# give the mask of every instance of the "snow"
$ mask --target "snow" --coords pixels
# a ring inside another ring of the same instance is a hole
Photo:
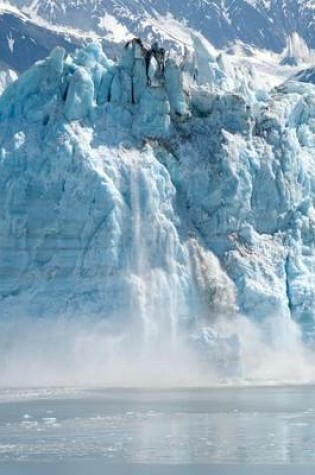
[[[14,38],[10,37],[7,37],[8,45],[11,52],[12,54],[14,50],[14,45],[15,41]]]
[[[311,50],[306,43],[303,38],[302,38],[295,32],[289,36],[287,40],[287,44],[283,54],[282,64],[297,65],[305,63],[314,63],[315,59],[315,51]]]
[[[20,14],[20,13],[19,9],[14,6],[8,2],[0,2],[0,11],[3,12],[8,12],[16,14]]]
[[[263,332],[265,341],[290,354],[303,340],[310,345],[314,337],[315,281],[315,217],[314,204],[315,182],[314,151],[315,123],[315,90],[312,84],[290,82],[270,91],[252,67],[235,65],[228,55],[215,55],[215,51],[196,41],[195,53],[181,59],[167,58],[164,78],[155,78],[153,88],[147,85],[144,60],[138,45],[130,43],[117,63],[109,60],[99,44],[92,43],[69,56],[59,47],[45,60],[36,64],[5,90],[0,99],[0,211],[2,222],[0,238],[1,308],[3,317],[23,316],[40,318],[90,315],[108,323],[109,333],[125,346],[136,338],[139,346],[147,352],[163,342],[175,347],[183,339],[198,352],[210,345],[215,354],[225,352],[232,374],[242,372],[238,357],[247,345],[238,315],[243,315]],[[193,79],[196,67],[201,75]]]
[[[126,26],[121,23],[112,15],[106,13],[104,17],[100,19],[99,26],[102,30],[103,29],[108,38],[118,42],[122,41],[126,41],[131,35]]]
[[[17,75],[15,72],[8,68],[0,65],[0,96],[7,86],[17,79]]]

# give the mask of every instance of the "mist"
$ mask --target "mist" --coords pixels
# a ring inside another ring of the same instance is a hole
[[[218,318],[217,322],[211,330],[211,334],[216,335],[216,339],[206,353],[198,336],[182,331],[174,344],[166,328],[155,337],[145,342],[138,328],[128,327],[123,331],[117,328],[114,332],[111,321],[84,317],[78,318],[40,319],[20,318],[2,321],[0,325],[0,383],[2,387],[85,386],[112,387],[195,387],[225,385],[250,385],[263,384],[310,383],[315,381],[315,355],[303,345],[298,329],[292,321],[289,325],[282,317],[266,319],[264,323],[259,325],[242,316],[235,316],[231,318]],[[238,351],[231,352],[229,344],[230,338],[238,338]]]

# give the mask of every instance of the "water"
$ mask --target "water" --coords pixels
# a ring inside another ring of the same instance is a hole
[[[20,474],[27,475],[73,474],[140,475],[146,473],[151,475],[165,473],[174,475],[229,474],[245,475],[253,472],[253,465],[256,474],[313,474],[315,469],[315,387],[289,387],[155,390],[73,390],[69,389],[15,390],[1,390],[0,398],[0,475]]]

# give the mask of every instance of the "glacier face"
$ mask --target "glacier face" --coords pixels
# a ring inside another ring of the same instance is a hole
[[[97,312],[106,316],[143,313],[143,318],[154,309],[163,310],[173,331],[179,314],[188,320],[186,300],[193,300],[189,274],[188,253],[179,237],[174,206],[175,189],[166,170],[155,157],[152,146],[143,143],[144,136],[166,140],[170,137],[171,114],[188,115],[182,91],[169,95],[166,88],[147,88],[144,61],[134,60],[132,47],[126,52],[120,66],[110,63],[98,47],[92,45],[73,58],[64,59],[64,50],[56,49],[47,61],[39,64],[22,76],[1,98],[1,123],[6,124],[1,133],[1,157],[3,202],[2,215],[2,308],[14,315],[16,310],[14,303],[20,301],[26,314],[58,314],[77,309],[78,314]],[[179,69],[171,62],[166,66],[166,84],[180,81]],[[137,72],[133,86],[132,71]],[[169,303],[164,301],[169,294]]]
[[[222,359],[237,361],[242,341],[234,322],[239,314],[261,327],[272,345],[292,345],[300,330],[305,341],[311,344],[314,332],[315,302],[315,214],[314,207],[315,173],[315,86],[291,81],[272,91],[257,89],[255,71],[235,69],[224,55],[208,58],[204,69],[204,57],[167,58],[163,78],[157,76],[154,60],[149,72],[153,80],[152,87],[148,87],[144,60],[138,44],[132,42],[124,51],[118,63],[109,60],[98,44],[92,44],[70,56],[57,47],[45,61],[38,63],[7,88],[0,98],[0,162],[1,200],[0,303],[2,318],[9,319],[18,316],[42,317],[94,315],[108,321],[117,333],[132,334],[147,346],[164,337],[173,345],[183,333],[190,343],[226,369]]]

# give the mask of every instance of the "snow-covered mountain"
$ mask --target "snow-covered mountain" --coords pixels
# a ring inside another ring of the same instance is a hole
[[[93,31],[101,35],[108,34],[120,35],[123,39],[130,33],[146,37],[158,31],[163,32],[163,25],[165,18],[173,18],[202,33],[211,43],[220,48],[224,47],[230,42],[240,40],[244,43],[254,45],[259,48],[280,52],[284,49],[288,36],[295,32],[307,43],[309,47],[315,48],[315,4],[313,0],[188,0],[184,2],[177,0],[36,0],[10,0],[10,3],[15,5],[32,16],[38,16],[47,20],[53,24],[68,26],[86,31]]]
[[[68,51],[73,51],[76,45],[82,43],[79,39],[64,32],[52,30],[49,26],[44,26],[37,21],[33,21],[15,8],[11,8],[6,5],[0,4],[0,70],[7,68],[11,69],[19,73],[24,71],[33,65],[35,61],[42,59],[49,54],[52,49],[58,45],[62,46]]]
[[[239,58],[239,62],[248,61],[248,57],[257,57],[259,62],[277,64],[302,68],[304,63],[314,63],[314,54],[311,49],[314,44],[313,32],[314,10],[313,2],[284,2],[280,9],[280,2],[246,2],[242,0],[235,2],[185,2],[143,2],[87,1],[82,2],[74,1],[59,2],[49,1],[7,0],[0,4],[0,69],[2,64],[18,73],[24,71],[36,61],[45,57],[54,46],[59,45],[70,51],[92,40],[100,41],[110,58],[117,56],[122,45],[134,36],[140,36],[148,45],[154,40],[160,41],[167,50],[171,49],[181,53],[185,51],[189,54],[207,42],[206,51],[210,50],[209,43],[220,47]],[[288,71],[284,68],[278,68],[283,79],[297,71]],[[259,48],[264,48],[270,54],[270,58],[262,57]],[[294,23],[290,16],[295,10],[299,23]],[[275,56],[274,51],[281,52],[280,56]],[[217,54],[213,48],[213,55]]]
[[[44,61],[37,64],[6,89],[0,98],[0,220],[0,305],[2,317],[7,321],[19,315],[31,317],[26,326],[31,333],[33,318],[93,316],[103,322],[117,354],[129,344],[147,358],[154,347],[176,350],[181,342],[228,375],[256,377],[267,353],[279,351],[286,358],[301,353],[301,341],[311,344],[314,338],[315,304],[315,174],[314,161],[315,139],[315,85],[294,81],[270,91],[260,84],[257,73],[251,67],[235,65],[227,55],[215,56],[201,39],[192,54],[167,56],[164,74],[153,59],[149,70],[150,84],[147,79],[143,52],[136,42],[123,49],[117,62],[108,59],[98,44],[91,44],[71,55],[58,48]],[[296,377],[291,367],[287,377]],[[256,332],[250,332],[248,325],[254,325]],[[245,359],[249,347],[252,358]]]

